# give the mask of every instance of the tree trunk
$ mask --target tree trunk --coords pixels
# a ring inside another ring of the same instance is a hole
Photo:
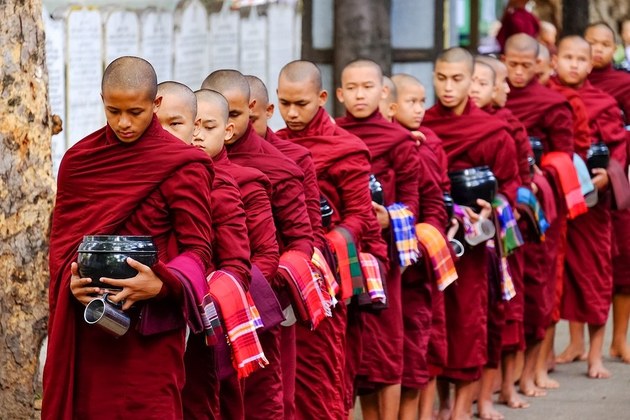
[[[0,340],[0,408],[2,418],[22,419],[35,417],[33,405],[36,395],[36,378],[39,349],[46,332],[48,269],[47,258],[50,217],[54,193],[50,145],[51,131],[47,95],[47,74],[45,66],[44,35],[40,1],[9,0],[0,3],[0,93]]]
[[[391,72],[392,59],[391,48],[390,19],[391,0],[335,0],[334,15],[334,46],[334,62],[335,86],[339,86],[341,71],[346,64],[358,58],[366,58],[371,59],[380,64],[386,74]],[[341,108],[337,102],[336,106],[337,114]]]
[[[572,35],[581,35],[584,29],[589,24],[589,0],[572,0],[570,1],[564,0],[562,12],[563,17],[562,22],[562,30],[560,33],[561,36]]]

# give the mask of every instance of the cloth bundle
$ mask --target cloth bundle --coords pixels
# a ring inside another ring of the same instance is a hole
[[[399,258],[399,263],[401,267],[406,267],[412,265],[417,261],[419,256],[417,239],[415,234],[414,223],[414,215],[407,207],[399,203],[395,203],[387,207],[391,222]]]
[[[440,291],[444,290],[458,278],[454,263],[451,257],[449,246],[441,232],[431,225],[426,223],[420,223],[415,225],[415,232],[418,242],[424,251],[424,253],[428,258],[428,262],[432,268],[435,280]]]

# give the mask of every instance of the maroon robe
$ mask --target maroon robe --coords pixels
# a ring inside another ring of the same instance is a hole
[[[604,68],[598,69],[593,69],[587,78],[593,86],[605,92],[614,97],[618,104],[618,107],[624,112],[625,125],[630,125],[630,73],[620,70],[616,70],[610,65]]]
[[[481,369],[487,362],[488,273],[486,247],[482,245],[467,249],[465,254],[455,263],[459,279],[445,290],[445,301],[448,347],[448,360],[442,375],[450,380],[475,380],[480,377]],[[469,100],[462,116],[456,116],[448,109],[439,104],[428,110],[423,123],[435,132],[442,140],[445,151],[448,157],[449,171],[460,170],[488,164],[498,181],[500,191],[513,203],[519,183],[514,143],[507,131],[507,125],[479,109]]]
[[[589,208],[588,212],[568,222],[565,284],[561,308],[561,315],[564,319],[601,326],[606,322],[611,301],[613,284],[612,279],[611,217],[611,195],[609,186],[607,191],[599,193],[598,205]],[[624,165],[627,160],[626,142],[627,136],[616,102],[613,97],[594,87],[587,80],[582,87],[577,90],[585,103],[589,116],[591,132],[594,142],[603,142],[608,146],[611,158]]]
[[[362,246],[363,238],[375,221],[368,185],[369,173],[369,151],[361,140],[334,124],[325,110],[321,107],[317,114],[304,130],[297,132],[286,129],[278,131],[278,136],[305,147],[311,152],[315,166],[318,184],[321,192],[327,199],[334,211],[329,229],[339,226],[346,228],[353,236],[357,245]],[[296,380],[296,419],[325,418],[337,419],[346,417],[348,401],[353,397],[346,395],[345,382],[345,362],[347,317],[356,318],[357,314],[354,305],[348,308],[341,302],[334,310],[334,316],[321,322],[317,329],[308,336],[297,335],[299,349]],[[356,341],[351,344],[358,348],[361,343]],[[348,348],[351,353],[357,348]]]
[[[543,339],[546,328],[550,325],[555,298],[553,298],[558,276],[557,270],[559,250],[563,241],[562,227],[565,222],[566,211],[558,211],[558,216],[547,231],[544,243],[528,242],[523,248],[525,264],[523,281],[525,290],[524,331],[526,340],[532,343]],[[571,158],[574,150],[573,119],[570,104],[564,96],[542,85],[535,78],[524,89],[511,86],[506,107],[523,123],[529,136],[539,137],[543,145],[544,154],[551,151],[566,152]],[[555,188],[556,203],[559,208],[564,209],[563,195],[553,176],[545,174]]]
[[[44,398],[42,419],[94,418],[99,419],[126,416],[148,419],[182,418],[181,391],[184,384],[184,356],[185,316],[183,312],[183,286],[164,264],[184,253],[196,260],[202,271],[212,266],[211,239],[210,187],[213,177],[212,162],[204,153],[185,144],[165,131],[155,117],[140,139],[130,144],[120,142],[108,125],[80,141],[67,152],[60,167],[50,246],[49,344],[44,376]],[[128,311],[132,320],[131,328],[123,337],[114,338],[101,330],[82,321],[83,306],[74,299],[69,289],[71,262],[76,261],[78,246],[85,234],[151,235],[158,249],[159,261],[152,268],[164,283],[162,290],[155,298],[138,303]],[[142,324],[138,320],[141,311],[143,315]]]
[[[524,33],[536,38],[538,35],[540,28],[540,24],[537,18],[531,13],[524,8],[511,7],[506,9],[501,21],[501,27],[497,35],[497,40],[503,52],[507,39],[513,35],[519,33]]]

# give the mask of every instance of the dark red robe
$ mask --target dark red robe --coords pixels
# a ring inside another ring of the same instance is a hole
[[[448,347],[448,361],[442,374],[445,378],[453,380],[475,380],[480,377],[481,369],[487,362],[488,273],[486,247],[482,245],[467,249],[465,254],[455,263],[459,279],[445,290],[445,301]],[[490,167],[499,183],[499,191],[513,203],[519,183],[514,142],[510,137],[505,123],[478,109],[472,102],[468,101],[462,116],[456,116],[448,109],[439,104],[428,110],[423,123],[435,132],[443,142],[444,149],[448,157],[449,171],[453,171],[486,165]]]
[[[330,230],[336,226],[343,226],[352,234],[357,244],[362,245],[363,238],[375,221],[370,194],[367,188],[370,170],[369,151],[362,141],[336,125],[324,109],[320,108],[317,114],[304,130],[297,132],[286,129],[278,131],[278,136],[305,147],[311,152],[315,166],[318,184],[321,192],[327,199],[334,212],[331,218]],[[298,346],[301,350],[298,356],[296,383],[296,419],[324,418],[347,418],[347,402],[353,398],[346,395],[345,377],[346,332],[348,313],[353,318],[357,316],[355,307],[339,303],[334,310],[334,316],[321,322],[316,330],[309,336],[298,335]],[[360,342],[353,342],[356,347],[360,347]]]
[[[593,69],[587,78],[593,86],[605,92],[614,97],[618,104],[618,107],[623,111],[624,115],[625,124],[630,126],[630,73],[620,70],[616,70],[610,65],[601,69]]]
[[[524,273],[525,301],[524,330],[526,339],[531,342],[539,341],[544,337],[545,329],[550,325],[552,312],[555,300],[553,292],[556,288],[557,278],[558,254],[564,239],[562,228],[565,222],[566,210],[558,211],[558,216],[547,231],[543,243],[528,242],[524,247],[525,258]],[[535,136],[541,139],[545,153],[552,151],[565,152],[572,157],[574,149],[573,120],[570,104],[564,96],[542,85],[535,78],[525,88],[516,88],[511,85],[506,106],[523,123],[529,136]],[[555,183],[555,178],[549,174],[546,175],[554,189],[557,207],[564,210],[562,190]]]
[[[501,21],[501,27],[497,35],[497,40],[503,52],[507,39],[511,36],[518,33],[524,33],[536,38],[538,35],[540,28],[540,24],[537,18],[531,13],[524,8],[511,7],[506,9]]]
[[[67,151],[60,167],[50,246],[49,344],[44,376],[44,398],[42,418],[51,419],[133,417],[147,419],[182,418],[181,390],[184,384],[184,356],[185,317],[183,313],[183,287],[177,278],[164,264],[182,254],[192,257],[203,271],[212,266],[210,194],[213,176],[212,161],[204,154],[164,131],[154,115],[152,123],[138,140],[130,144],[120,142],[108,125],[85,138]],[[165,284],[158,297],[137,304],[128,311],[132,320],[131,328],[123,337],[115,338],[82,321],[83,307],[72,297],[69,287],[71,262],[76,261],[78,246],[85,234],[151,235],[158,249],[159,262],[152,267]],[[157,334],[148,335],[148,326]],[[144,315],[139,323],[140,311]]]
[[[367,118],[357,119],[348,113],[345,117],[336,119],[339,125],[365,142],[371,154],[371,170],[382,186],[386,207],[397,202],[404,205],[416,216],[419,201],[418,186],[419,159],[415,140],[406,129],[385,119],[378,110]],[[361,377],[361,386],[365,387],[367,392],[380,385],[400,384],[402,380],[403,362],[402,358],[404,333],[402,312],[401,277],[397,251],[391,228],[382,233],[389,246],[390,265],[387,277],[388,306],[387,310],[377,314],[369,312],[364,313],[364,323],[363,338],[364,348],[360,368],[358,373]]]
[[[568,222],[565,284],[561,308],[561,315],[564,319],[601,326],[606,323],[612,296],[613,283],[612,278],[611,215],[610,207],[611,203],[610,186],[606,192],[599,192],[599,204],[589,208],[588,212]],[[624,165],[627,160],[627,136],[619,110],[613,97],[594,87],[587,80],[582,87],[577,90],[584,102],[588,111],[591,131],[594,142],[604,142],[608,146],[611,158]]]

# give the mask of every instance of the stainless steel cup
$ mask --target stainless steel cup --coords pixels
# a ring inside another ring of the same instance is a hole
[[[465,249],[463,244],[458,240],[453,238],[449,241],[453,250],[454,250],[455,254],[458,258],[464,255]]]
[[[108,298],[107,293],[102,296],[94,299],[88,303],[84,311],[84,320],[91,325],[96,324],[104,330],[115,337],[119,337],[125,334],[128,330],[130,326],[130,317],[121,309],[122,305],[111,302]]]

